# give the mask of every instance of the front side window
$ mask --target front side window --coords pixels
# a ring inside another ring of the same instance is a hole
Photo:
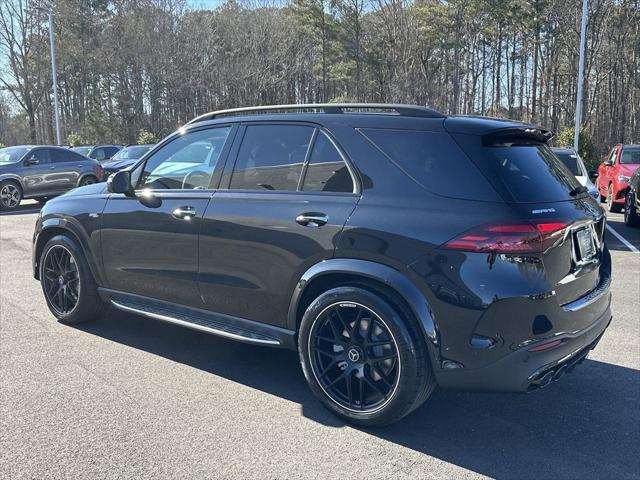
[[[32,159],[33,158],[37,160],[39,164],[44,164],[49,163],[50,159],[50,150],[48,149],[40,149],[35,151],[26,158]]]
[[[313,192],[337,192],[352,193],[354,190],[353,180],[345,162],[333,144],[324,133],[319,132],[314,143],[309,162],[306,171],[302,190]]]
[[[105,149],[103,148],[100,148],[93,150],[90,155],[90,157],[96,160],[101,161],[105,159],[106,157]]]
[[[310,127],[301,125],[250,125],[246,129],[231,179],[230,189],[238,189],[292,191],[296,191],[301,175],[308,148],[314,129]]]
[[[138,188],[163,189],[205,189],[209,188],[212,176],[229,135],[232,127],[220,127],[188,133],[172,141],[156,152],[147,160],[138,184]]]

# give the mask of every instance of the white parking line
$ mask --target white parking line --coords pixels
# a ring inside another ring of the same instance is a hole
[[[609,225],[607,223],[606,227],[613,235],[627,247],[630,251],[634,253],[639,254],[640,252],[637,248],[628,241],[621,235],[617,232]]]

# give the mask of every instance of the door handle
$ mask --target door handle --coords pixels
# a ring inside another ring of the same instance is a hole
[[[49,170],[55,170],[55,166],[51,166],[50,168],[49,166]]]
[[[182,206],[176,208],[172,213],[173,217],[180,219],[189,220],[196,216],[196,211],[194,207],[190,206]]]
[[[327,215],[323,213],[311,212],[307,213],[303,213],[297,216],[295,220],[298,224],[309,227],[319,227],[324,225],[328,223],[329,219]]]

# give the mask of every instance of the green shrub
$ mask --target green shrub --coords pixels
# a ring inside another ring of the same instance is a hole
[[[152,133],[144,129],[141,129],[138,134],[137,141],[138,144],[151,144],[158,143],[159,139]]]

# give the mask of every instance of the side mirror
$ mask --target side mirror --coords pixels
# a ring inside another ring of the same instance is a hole
[[[613,162],[609,160],[607,160],[603,162],[604,167],[605,166],[609,166],[607,167],[613,166]]]
[[[128,196],[134,196],[134,189],[131,183],[131,176],[130,172],[126,170],[122,170],[115,173],[110,176],[107,181],[107,190],[111,193],[119,193],[124,194]]]
[[[29,158],[24,162],[25,166],[28,166],[40,164],[39,159],[34,156],[33,156]]]

